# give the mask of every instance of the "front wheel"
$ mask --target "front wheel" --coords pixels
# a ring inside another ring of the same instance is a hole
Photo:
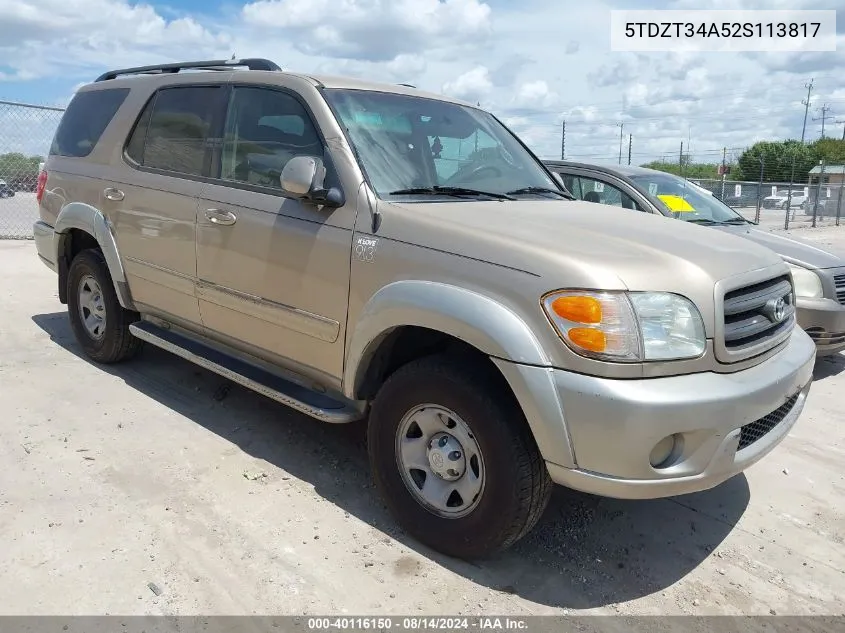
[[[369,456],[376,484],[397,521],[413,537],[433,549],[451,556],[468,559],[483,557],[509,547],[532,529],[548,503],[552,484],[531,432],[515,400],[503,391],[502,380],[485,366],[477,367],[446,355],[423,358],[398,369],[384,384],[373,403],[368,430]]]

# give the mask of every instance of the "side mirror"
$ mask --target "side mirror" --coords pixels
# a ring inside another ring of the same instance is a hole
[[[328,189],[324,188],[326,169],[321,158],[310,156],[295,156],[288,161],[282,171],[280,178],[281,187],[284,195],[290,198],[310,201],[322,205],[332,207],[338,207],[343,205],[345,201],[342,191],[335,187]]]
[[[553,171],[552,170],[552,175],[559,185],[564,189],[566,189],[564,181],[562,177],[559,172]]]

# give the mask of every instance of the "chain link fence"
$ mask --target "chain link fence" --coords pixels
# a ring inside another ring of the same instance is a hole
[[[0,101],[0,239],[31,239],[34,222],[38,220],[38,209],[36,199],[36,189],[38,175],[63,112],[61,108],[50,107],[4,101]]]
[[[708,163],[695,163],[683,154],[673,162],[663,160],[653,161],[646,166],[679,174],[703,188],[748,219],[756,222],[766,229],[783,229],[839,225],[845,212],[845,164],[828,164],[823,160],[817,162],[799,151],[794,154],[761,155],[733,147],[731,154],[723,153],[721,165],[713,160],[715,152],[709,155]]]

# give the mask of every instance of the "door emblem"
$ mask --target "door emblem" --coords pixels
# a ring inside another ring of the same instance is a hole
[[[355,257],[360,261],[370,263],[374,262],[378,242],[378,238],[362,237],[357,237],[354,248]]]

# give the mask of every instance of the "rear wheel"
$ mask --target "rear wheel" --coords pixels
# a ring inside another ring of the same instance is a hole
[[[88,357],[100,363],[112,363],[131,358],[140,349],[142,342],[129,333],[129,325],[140,317],[137,313],[123,308],[118,301],[111,276],[103,254],[97,248],[81,251],[72,261],[68,273],[68,308],[71,325],[76,339]]]
[[[397,370],[382,387],[374,401],[368,428],[368,447],[375,481],[387,504],[401,526],[416,539],[442,553],[461,558],[479,558],[509,547],[533,528],[548,503],[552,482],[522,413],[509,393],[504,393],[501,382],[487,367],[470,366],[451,356],[434,356],[417,360]]]

